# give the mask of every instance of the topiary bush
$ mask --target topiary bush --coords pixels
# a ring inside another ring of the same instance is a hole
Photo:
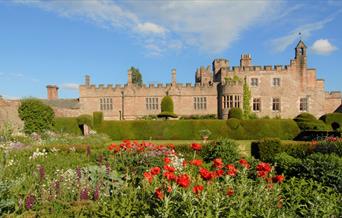
[[[54,113],[53,109],[49,106],[44,104],[43,102],[38,99],[30,98],[26,99],[21,100],[21,103],[18,109],[18,111],[20,119],[24,121],[24,132],[28,134],[35,132],[40,134],[52,129],[53,129],[54,119]]]
[[[103,112],[93,112],[93,123],[95,128],[101,126],[103,119]]]
[[[342,131],[342,113],[329,113],[320,117],[320,121],[321,120],[328,125],[332,127],[333,130],[337,130]]]
[[[305,112],[300,114],[294,118],[298,126],[302,131],[309,130],[330,130],[329,126],[326,125],[323,121],[319,120],[316,119],[312,114],[308,113]]]
[[[237,130],[240,125],[240,120],[235,118],[230,118],[230,120],[229,118],[227,122],[228,124],[228,125],[230,128],[235,130],[236,128]]]
[[[222,138],[222,139],[212,142],[213,143],[204,144],[202,149],[201,151],[201,155],[206,162],[210,162],[216,158],[220,158],[225,162],[231,162],[231,163],[239,159],[240,155],[239,154],[239,145],[234,141],[230,139],[226,138]]]
[[[243,113],[241,109],[239,108],[231,108],[228,113],[228,119],[232,118],[241,119],[242,119]]]
[[[275,154],[280,153],[282,150],[281,143],[280,139],[276,138],[264,138],[251,144],[252,147],[251,152],[252,150],[252,155],[264,162],[273,162],[273,161]]]
[[[78,125],[77,118],[73,117],[56,117],[54,123],[54,131],[58,133],[67,133],[72,135],[76,135],[78,136],[82,134],[82,132]]]
[[[164,96],[161,103],[161,113],[157,115],[159,116],[157,117],[161,117],[167,119],[170,117],[176,118],[177,117],[174,113],[174,107],[172,98],[169,96]]]
[[[89,127],[93,127],[93,119],[91,115],[90,115],[85,114],[81,115],[77,117],[77,121],[78,125],[88,125]]]

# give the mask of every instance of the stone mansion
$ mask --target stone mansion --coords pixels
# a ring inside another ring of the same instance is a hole
[[[70,115],[91,114],[96,111],[102,111],[106,120],[130,120],[149,115],[158,115],[161,110],[160,106],[162,98],[167,95],[172,97],[174,104],[175,114],[181,116],[217,114],[218,118],[226,119],[230,108],[236,107],[243,108],[243,82],[247,82],[251,91],[250,105],[253,112],[259,117],[268,116],[272,117],[293,118],[301,112],[308,112],[318,117],[326,113],[333,112],[341,105],[341,91],[326,92],[324,88],[324,80],[316,78],[316,69],[307,67],[307,48],[301,40],[295,48],[295,57],[291,60],[289,65],[257,66],[252,64],[251,54],[242,54],[239,66],[230,67],[228,59],[215,59],[211,66],[198,68],[195,75],[195,84],[188,83],[184,84],[176,83],[176,69],[172,70],[171,83],[165,84],[159,84],[139,85],[132,83],[132,72],[128,70],[128,82],[124,85],[94,86],[91,82],[90,76],[85,76],[85,83],[79,86],[79,97],[76,110]],[[58,86],[48,86],[48,99],[52,100],[58,98]]]

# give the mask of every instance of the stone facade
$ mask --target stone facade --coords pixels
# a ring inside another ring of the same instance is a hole
[[[212,64],[212,69],[202,67],[197,70],[195,76],[195,84],[180,84],[176,82],[176,70],[172,69],[172,78],[170,84],[153,84],[140,86],[132,83],[132,73],[128,71],[128,82],[124,86],[120,85],[96,86],[91,84],[90,77],[86,76],[85,84],[79,86],[80,97],[80,114],[91,114],[95,111],[103,111],[105,120],[130,120],[149,115],[157,115],[160,111],[160,104],[163,97],[167,95],[171,96],[174,102],[175,113],[180,116],[215,114],[220,118],[226,118],[230,107],[243,107],[243,83],[247,82],[251,90],[251,109],[260,117],[266,116],[273,117],[292,118],[302,112],[308,112],[318,117],[326,113],[335,111],[341,104],[341,92],[324,92],[324,80],[316,79],[316,70],[307,66],[307,48],[301,40],[295,48],[295,58],[291,60],[289,65],[263,66],[253,66],[251,54],[242,54],[240,62],[240,66],[230,67],[227,59],[215,59]]]

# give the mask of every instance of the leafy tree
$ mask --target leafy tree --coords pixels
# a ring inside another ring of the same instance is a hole
[[[157,115],[159,116],[157,117],[162,117],[166,119],[170,118],[168,117],[173,117],[173,118],[177,117],[174,113],[174,107],[172,98],[170,96],[166,96],[162,99],[161,106],[161,113]]]
[[[138,68],[136,68],[132,66],[130,69],[132,73],[132,82],[133,84],[142,85],[142,76]]]
[[[49,106],[44,104],[43,102],[38,99],[30,98],[26,99],[21,100],[21,104],[18,109],[18,111],[20,119],[24,121],[24,132],[28,134],[30,134],[34,132],[38,133],[42,133],[48,130],[51,130],[53,126],[54,122],[54,113],[53,109]]]
[[[251,92],[246,80],[246,78],[243,85],[243,115],[245,119],[249,119],[251,114],[251,108],[250,104],[251,96]]]

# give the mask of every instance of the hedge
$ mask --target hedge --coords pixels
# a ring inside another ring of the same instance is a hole
[[[299,129],[293,120],[269,119],[264,120],[260,119],[256,120],[239,120],[234,119],[230,120],[160,120],[146,120],[124,121],[103,121],[101,126],[96,128],[97,132],[108,134],[113,140],[132,139],[149,139],[151,138],[157,140],[184,140],[201,139],[199,132],[204,129],[208,129],[212,134],[210,139],[216,139],[222,137],[226,137],[234,139],[258,139],[266,137],[276,137],[282,139],[292,139],[299,134]]]
[[[323,121],[334,129],[334,125],[338,124],[338,128],[336,129],[342,130],[342,113],[329,113],[324,115],[319,119]]]
[[[304,131],[309,130],[321,130],[323,131],[332,129],[327,125],[321,120],[317,120],[312,114],[308,113],[302,113],[300,114],[294,118],[299,128]]]
[[[55,118],[54,129],[55,131],[61,133],[68,133],[74,135],[82,135],[82,132],[78,125],[78,123],[77,118],[69,117],[57,117]]]

